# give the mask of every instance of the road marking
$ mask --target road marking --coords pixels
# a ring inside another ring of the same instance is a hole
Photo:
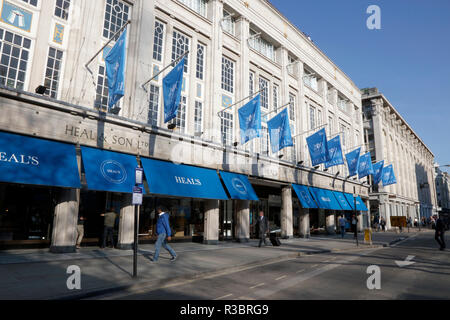
[[[213,300],[218,300],[226,298],[231,296],[234,294],[229,294],[215,299]]]
[[[242,296],[237,299],[238,300],[254,300],[256,299],[252,298],[246,296]]]
[[[302,269],[298,271],[295,273],[300,273],[304,271],[304,269]]]
[[[252,287],[250,287],[250,289],[254,289],[261,286],[265,285],[265,283],[261,283]]]
[[[409,256],[403,261],[395,261],[395,262],[400,268],[410,265],[414,264],[416,262],[410,261],[413,260],[415,256],[411,255],[407,255]]]
[[[311,268],[314,268],[318,266],[318,264],[314,264],[316,265],[311,266]]]
[[[277,281],[283,279],[287,277],[287,275],[282,276],[281,277],[274,279]]]

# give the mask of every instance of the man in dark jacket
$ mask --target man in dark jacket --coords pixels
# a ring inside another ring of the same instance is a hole
[[[266,234],[270,233],[269,232],[269,224],[268,219],[264,216],[264,212],[262,211],[260,211],[259,216],[255,224],[256,224],[256,230],[258,231],[258,235],[260,239],[259,243],[259,247],[261,247],[262,243],[263,241],[265,246],[266,245],[266,238],[265,240]]]
[[[176,261],[177,256],[174,250],[168,245],[167,240],[170,241],[172,233],[170,226],[169,219],[169,214],[160,206],[158,206],[156,212],[159,214],[156,226],[156,233],[158,237],[155,246],[155,253],[152,261],[156,262],[158,259],[160,250],[162,245],[171,255],[170,261]]]
[[[445,226],[443,221],[442,218],[435,216],[435,222],[436,220],[435,228],[435,239],[438,243],[440,245],[440,249],[441,251],[445,249],[446,247],[444,238]]]

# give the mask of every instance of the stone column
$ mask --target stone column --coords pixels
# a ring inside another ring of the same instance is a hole
[[[309,209],[300,209],[299,218],[299,236],[302,238],[309,238],[310,236],[310,220]]]
[[[219,235],[219,200],[207,200],[205,204],[204,225],[204,236],[203,243],[211,245],[218,245]]]
[[[237,237],[236,237],[239,242],[248,242],[250,237],[250,220],[249,213],[250,215],[249,201],[247,200],[237,200],[236,202],[237,216],[237,222],[236,226],[237,230]]]
[[[129,250],[133,248],[134,238],[134,207],[132,204],[132,194],[123,194],[122,199],[120,213],[119,227],[117,249]]]
[[[50,252],[57,253],[71,253],[76,251],[77,226],[80,194],[80,189],[62,189],[54,212],[54,216],[52,236]]]
[[[293,238],[293,219],[292,196],[292,191],[291,187],[284,187],[282,190],[282,198],[281,221],[281,237],[284,239]]]
[[[335,217],[335,213],[328,213],[330,212],[326,213],[326,230],[328,234],[336,234]]]

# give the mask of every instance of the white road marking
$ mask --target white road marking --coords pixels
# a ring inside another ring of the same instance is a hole
[[[304,271],[304,269],[302,269],[298,271],[295,273],[300,273]]]
[[[229,294],[215,299],[213,300],[218,300],[226,298],[231,296],[234,294]]]
[[[318,266],[318,265],[319,264],[316,264],[310,267],[314,268]]]
[[[261,283],[252,287],[250,287],[250,289],[254,289],[261,286],[265,285],[265,283]]]
[[[281,277],[274,279],[277,281],[283,279],[287,277],[287,275],[282,276]]]

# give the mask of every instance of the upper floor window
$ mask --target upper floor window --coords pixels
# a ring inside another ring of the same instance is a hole
[[[176,126],[182,134],[183,133],[185,132],[186,124],[186,111],[187,99],[185,96],[181,96],[181,100],[176,117],[171,121],[171,123],[176,125]]]
[[[106,0],[106,6],[104,23],[103,36],[104,38],[111,39],[129,19],[130,7],[129,5],[121,1],[117,0]],[[118,39],[120,35],[117,35],[114,40]]]
[[[207,0],[177,0],[180,2],[184,4],[199,14],[205,17],[206,17]]]
[[[197,79],[203,80],[204,78],[204,74],[205,54],[205,46],[201,44],[197,44],[197,58],[196,75]]]
[[[0,50],[1,54],[0,67],[0,84],[11,87],[23,90],[24,88],[27,66],[29,58],[31,45],[31,40],[17,34],[1,29],[0,30]]]
[[[225,145],[231,145],[233,142],[233,114],[229,112],[223,112],[222,115],[221,119],[221,123],[222,143]]]
[[[37,6],[38,2],[38,0],[21,0],[24,2],[34,6]]]
[[[189,38],[183,34],[177,31],[173,31],[172,50],[172,61],[176,60],[178,58],[189,50]],[[187,73],[188,71],[188,59],[189,55],[186,55],[185,60],[184,72]]]
[[[305,70],[304,72],[303,81],[305,85],[311,88],[316,91],[318,91],[318,85],[317,78],[314,73],[308,72],[310,71]]]
[[[272,60],[275,61],[275,53],[274,46],[270,43],[259,36],[256,31],[250,29],[250,37],[249,41],[250,47]]]
[[[261,94],[261,108],[268,109],[269,105],[268,98],[269,100],[268,94],[269,96],[269,81],[261,77],[259,79],[259,89],[262,90],[260,94]]]
[[[101,110],[107,110],[108,108],[108,81],[106,75],[106,69],[104,66],[100,65],[98,70],[97,87],[96,94],[95,107]]]
[[[234,62],[226,57],[222,57],[222,83],[221,88],[231,93],[235,92],[234,91]]]
[[[309,109],[310,113],[310,129],[312,129],[316,128],[315,112],[315,108],[312,106],[311,105]]]
[[[294,68],[296,60],[293,56],[289,55],[288,56],[288,64],[287,68],[288,72],[292,75],[295,75],[295,70]]]
[[[254,82],[255,74],[252,72],[250,72],[249,75],[249,95],[253,95],[254,91]]]
[[[347,112],[347,100],[346,100],[340,96],[338,96],[338,103],[337,103],[339,108],[343,111]]]
[[[274,84],[273,89],[273,109],[276,110],[278,109],[279,103],[279,86]]]
[[[55,11],[55,16],[65,20],[68,20],[69,14],[70,4],[70,0],[56,0]]]
[[[164,39],[164,35],[165,25],[159,21],[155,20],[154,39],[153,54],[153,58],[157,61],[162,62],[163,47]]]
[[[151,83],[150,88],[149,109],[147,123],[151,125],[156,127],[158,124],[159,104],[159,99],[160,91],[158,86],[152,84]]]
[[[290,121],[295,121],[295,104],[296,96],[294,94],[290,93],[289,96],[289,117]]]
[[[48,95],[53,98],[57,98],[59,82],[60,78],[60,72],[62,64],[63,52],[54,48],[50,47],[48,54],[47,65],[45,77],[44,84],[47,89],[44,95]]]
[[[202,131],[202,120],[203,106],[202,102],[198,101],[195,101],[194,125],[195,133],[201,133]]]
[[[223,10],[223,15],[222,26],[223,30],[233,35],[235,35],[235,19],[232,17],[231,13],[225,10]]]

